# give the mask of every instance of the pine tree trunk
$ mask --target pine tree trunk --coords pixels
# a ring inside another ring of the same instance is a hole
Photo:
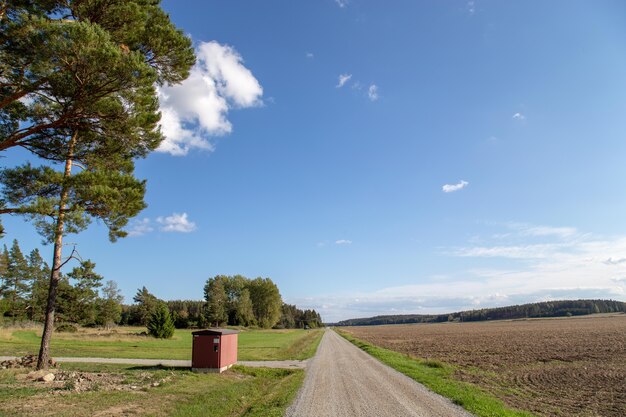
[[[65,212],[69,191],[66,185],[63,185],[59,203],[59,210],[56,225],[52,267],[47,301],[46,313],[43,332],[37,365],[37,369],[47,369],[49,364],[49,350],[52,333],[54,329],[54,324],[56,304],[56,298],[58,286],[61,275],[60,270],[62,266],[62,246],[65,222]],[[74,148],[78,133],[74,133],[69,145],[68,156],[66,160],[64,175],[64,179],[70,178],[71,174]]]

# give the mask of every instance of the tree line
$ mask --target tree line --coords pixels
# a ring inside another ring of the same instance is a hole
[[[50,267],[42,258],[38,249],[34,249],[27,256],[23,253],[16,239],[9,248],[4,244],[0,257],[0,317],[4,321],[8,320],[13,323],[26,320],[41,322],[45,320],[50,274]],[[123,298],[115,281],[109,280],[105,282],[102,276],[95,272],[96,264],[89,260],[83,260],[67,274],[62,274],[58,283],[56,317],[57,322],[69,322],[87,326],[97,325],[109,327],[120,322]]]
[[[317,328],[323,325],[320,314],[313,310],[303,310],[283,302],[278,287],[270,278],[258,278],[252,279],[239,275],[232,276],[218,275],[207,280],[204,287],[204,301],[184,300],[161,301],[144,287],[138,290],[133,299],[135,304],[123,306],[120,323],[127,325],[146,325],[153,311],[160,302],[164,302],[167,306],[174,324],[176,328],[199,328],[224,325],[235,326],[269,328]]]
[[[512,319],[573,316],[603,313],[626,312],[626,303],[612,300],[601,300],[561,300],[493,308],[480,309],[457,312],[449,314],[429,315],[387,315],[364,318],[351,319],[340,321],[335,325],[344,326],[376,325],[391,324],[434,323],[453,321],[464,322]]]
[[[224,325],[269,328],[314,328],[322,326],[321,316],[314,310],[300,310],[297,306],[284,303],[277,286],[270,278],[260,278],[250,279],[240,275],[231,276],[219,275],[207,280],[204,287],[204,300],[181,300],[165,301],[158,298],[145,287],[139,288],[133,298],[133,304],[123,304],[123,298],[115,281],[106,280],[95,271],[96,264],[90,260],[84,260],[69,272],[60,276],[57,292],[55,323],[69,323],[84,326],[105,326],[122,325],[149,326],[152,317],[156,314],[165,316],[159,320],[170,320],[173,328],[200,328]],[[9,249],[5,244],[0,255],[0,321],[20,322],[25,320],[43,322],[45,318],[50,274],[50,267],[42,258],[38,249],[32,250],[28,255],[24,254],[16,239]],[[166,313],[160,310],[162,305],[166,306]]]

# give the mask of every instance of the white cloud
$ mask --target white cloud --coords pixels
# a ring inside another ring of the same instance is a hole
[[[324,320],[331,322],[343,319],[388,314],[445,313],[470,309],[510,305],[549,300],[594,298],[626,300],[626,236],[598,237],[588,233],[569,233],[524,235],[524,231],[542,228],[557,231],[562,227],[528,226],[508,236],[513,241],[520,239],[540,239],[540,243],[532,244],[489,245],[475,246],[448,252],[453,257],[473,257],[471,265],[479,265],[472,269],[446,270],[444,276],[414,277],[414,284],[382,288],[375,291],[313,296],[300,300],[289,300],[304,308],[313,308],[321,312]]]
[[[307,52],[306,55],[307,58],[312,59],[314,58],[314,54],[311,52]]]
[[[472,15],[475,13],[476,9],[476,5],[474,0],[469,0],[466,5],[468,13],[471,15]]]
[[[448,193],[457,191],[463,189],[470,183],[462,179],[459,183],[455,184],[446,184],[442,186],[442,188],[443,192]]]
[[[200,43],[196,50],[197,62],[190,72],[190,77],[178,85],[161,87],[158,91],[162,116],[160,123],[165,139],[158,150],[175,155],[185,155],[193,148],[212,151],[214,147],[209,137],[227,134],[232,131],[232,125],[226,117],[230,109],[254,107],[262,105],[263,89],[250,70],[243,65],[243,59],[233,47],[213,41]]]
[[[155,220],[161,225],[160,230],[166,232],[175,232],[188,233],[196,230],[196,224],[188,220],[188,216],[187,213],[177,214],[179,213],[174,213],[170,216],[164,217],[159,217]]]
[[[340,240],[336,240],[335,243],[337,245],[348,245],[352,244],[352,242],[351,240],[343,239],[338,239]]]
[[[576,235],[578,232],[576,228],[570,227],[561,227],[539,226],[533,226],[522,230],[522,235],[537,236],[554,236],[564,238]]]
[[[523,114],[519,112],[517,112],[511,117],[515,120],[517,120],[522,121],[526,119],[526,116]]]
[[[345,8],[349,4],[349,0],[335,0],[336,4],[341,8]]]
[[[371,101],[375,101],[379,99],[378,89],[377,85],[373,84],[369,86],[368,91],[368,97],[370,100]]]
[[[352,77],[352,74],[340,74],[338,78],[338,83],[336,86],[336,88],[340,88],[344,86]]]
[[[130,225],[128,232],[128,237],[135,237],[142,236],[153,231],[155,229],[151,226],[151,222],[149,218],[144,218],[140,220],[133,220]]]

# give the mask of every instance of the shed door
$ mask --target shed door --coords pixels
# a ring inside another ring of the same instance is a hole
[[[192,367],[197,368],[220,368],[220,363],[219,357],[220,351],[220,340],[219,336],[205,335],[194,335],[193,339],[192,356]]]

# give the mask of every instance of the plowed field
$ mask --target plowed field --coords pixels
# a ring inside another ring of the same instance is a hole
[[[358,338],[379,346],[420,358],[435,360],[456,365],[456,378],[474,383],[491,392],[512,406],[545,416],[626,416],[626,314],[554,319],[540,319],[486,322],[347,327],[342,329]]]

